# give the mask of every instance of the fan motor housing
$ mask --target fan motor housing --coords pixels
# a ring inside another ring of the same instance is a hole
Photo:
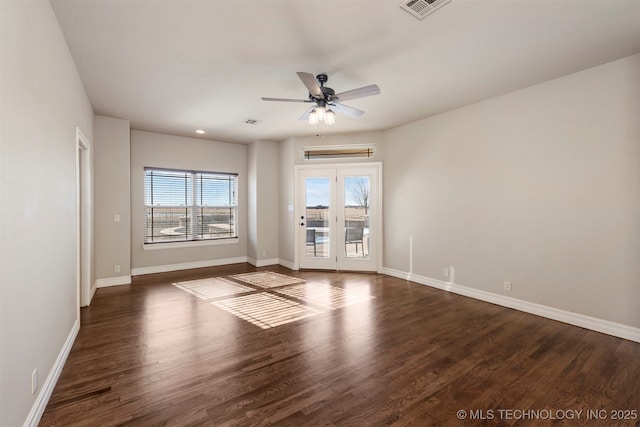
[[[316,78],[320,85],[320,88],[326,100],[331,100],[335,94],[335,92],[332,88],[326,87],[323,85],[328,81],[328,77],[327,74],[317,74]]]
[[[321,87],[321,89],[326,99],[330,99],[334,94],[335,96],[335,91],[331,88],[327,87]]]
[[[322,86],[321,89],[325,99],[329,101],[335,98],[335,91],[331,88]],[[309,93],[309,98],[316,101],[322,99],[322,98],[314,96],[313,94]]]

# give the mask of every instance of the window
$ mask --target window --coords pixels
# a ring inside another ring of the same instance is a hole
[[[337,159],[364,158],[370,159],[375,157],[375,144],[369,145],[330,146],[306,147],[301,147],[301,156],[303,161],[330,159],[328,160]]]
[[[237,238],[237,174],[232,174],[150,168],[144,169],[145,229],[144,244]]]

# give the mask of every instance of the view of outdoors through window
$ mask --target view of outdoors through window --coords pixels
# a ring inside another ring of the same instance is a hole
[[[237,175],[192,171],[185,171],[145,168],[144,196],[145,200],[145,243],[184,241],[229,238],[237,237]]]
[[[343,197],[344,203],[344,217],[343,232],[345,236],[345,257],[367,257],[369,252],[369,214],[370,192],[370,180],[368,176],[344,177],[344,193]],[[330,256],[329,207],[330,201],[329,178],[320,177],[305,179],[306,193],[306,222],[307,244],[306,253],[308,257],[315,257],[326,258]]]

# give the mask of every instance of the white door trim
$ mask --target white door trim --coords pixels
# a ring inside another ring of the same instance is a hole
[[[358,162],[356,163],[328,163],[308,165],[295,165],[294,168],[294,263],[293,267],[297,271],[300,267],[300,232],[299,219],[301,214],[300,209],[300,184],[299,176],[301,170],[328,169],[352,168],[365,167],[376,167],[378,170],[378,201],[376,214],[379,218],[377,226],[378,239],[375,248],[377,250],[376,265],[376,272],[381,274],[383,271],[383,254],[382,250],[383,246],[383,180],[382,176],[383,172],[382,162]]]
[[[81,306],[89,306],[92,297],[91,274],[92,263],[91,259],[93,239],[92,230],[93,217],[92,204],[92,173],[90,143],[80,129],[76,126],[76,196],[77,230],[77,299],[78,311]]]

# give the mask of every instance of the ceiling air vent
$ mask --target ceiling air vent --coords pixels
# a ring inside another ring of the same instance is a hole
[[[406,0],[401,3],[401,8],[408,12],[417,18],[422,19],[434,12],[452,0]]]

